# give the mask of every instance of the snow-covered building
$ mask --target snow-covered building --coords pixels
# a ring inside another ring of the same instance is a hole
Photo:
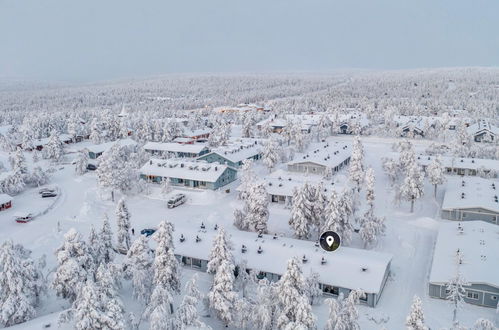
[[[461,254],[463,259],[459,267],[460,273],[469,285],[464,286],[465,292],[464,299],[467,303],[489,307],[496,308],[499,300],[499,272],[497,252],[499,248],[499,241],[496,226],[482,221],[451,223],[441,223],[435,247],[429,283],[429,296],[436,298],[446,299],[449,293],[446,288],[446,284],[456,275],[456,255],[458,250]]]
[[[194,158],[199,157],[209,152],[210,150],[206,145],[202,144],[187,144],[171,143],[153,142],[149,142],[144,145],[144,150],[153,155],[167,155],[179,158]]]
[[[225,164],[231,167],[237,168],[241,166],[245,159],[259,160],[262,155],[262,146],[258,140],[248,139],[247,140],[230,142],[227,146],[222,146],[214,149],[210,152],[197,158],[211,163],[216,163]]]
[[[486,221],[493,224],[499,224],[499,181],[486,179],[475,177],[465,177],[467,178],[449,180],[445,193],[444,199],[442,203],[441,217],[445,219],[461,221],[472,220],[479,220]]]
[[[466,158],[458,157],[440,156],[440,160],[442,165],[445,169],[446,174],[454,174],[464,176],[475,176],[481,174],[483,174],[493,178],[497,177],[499,169],[499,161],[490,159]],[[418,155],[417,158],[418,162],[422,167],[425,172],[426,168],[435,160],[435,156],[423,155]]]
[[[226,165],[212,164],[201,161],[190,161],[183,159],[169,159],[165,160],[159,159],[150,159],[140,170],[140,177],[150,182],[160,183],[167,178],[173,186],[179,186],[203,189],[208,189],[215,190],[236,180],[237,174],[237,170]]]
[[[45,137],[47,138],[35,139],[33,143],[34,148],[40,151],[49,143],[50,139],[50,137]],[[72,143],[73,139],[71,135],[67,134],[59,134],[59,139],[62,143],[67,144]]]
[[[211,132],[211,129],[198,129],[194,130],[187,130],[183,132],[181,138],[186,139],[190,139],[188,140],[192,141],[187,143],[201,142],[205,142],[208,139]],[[186,143],[188,142],[183,142]]]
[[[492,142],[496,141],[497,137],[499,134],[499,128],[492,124],[487,120],[481,119],[477,123],[473,124],[468,127],[468,132],[473,138],[475,142]]]
[[[255,104],[242,103],[235,106],[223,106],[215,108],[214,109],[215,112],[220,113],[235,113],[254,112],[258,112],[256,111],[264,112],[268,112],[271,110],[261,105]]]
[[[338,118],[339,122],[339,126],[336,133],[341,134],[353,134],[357,131],[359,133],[367,127],[369,126],[369,121],[364,113],[356,111],[350,111],[352,112],[344,113],[340,114]],[[332,121],[336,119],[331,114],[329,117]]]
[[[302,153],[298,153],[295,155],[293,160],[287,163],[287,167],[288,171],[323,175],[327,174],[328,169],[331,170],[331,174],[338,172],[341,168],[350,162],[351,152],[351,146],[346,143],[330,141],[318,144],[314,144],[310,147],[308,152]]]
[[[106,151],[116,144],[118,144],[125,147],[133,147],[137,145],[137,144],[134,140],[130,139],[123,139],[121,140],[120,140],[109,142],[94,145],[86,146],[88,147],[84,148],[88,150],[89,158],[92,159],[96,159],[99,157]]]
[[[12,207],[12,197],[6,194],[0,194],[0,211],[2,211],[8,209]]]
[[[299,259],[304,274],[309,274],[312,270],[318,273],[320,286],[326,295],[338,296],[342,292],[346,297],[352,289],[363,289],[367,294],[360,302],[374,308],[380,298],[390,272],[392,255],[368,250],[345,247],[341,247],[333,253],[324,251],[314,242],[268,235],[257,236],[257,234],[239,231],[230,231],[231,239],[234,245],[233,255],[236,263],[246,260],[248,269],[256,271],[259,278],[265,278],[274,282],[279,280],[286,270],[287,262],[290,258],[295,257]],[[202,271],[206,271],[213,240],[217,232],[213,227],[204,229],[180,227],[176,226],[174,233],[175,253],[179,261],[185,266]]]
[[[338,191],[343,187],[330,180],[325,179],[324,176],[312,174],[305,174],[290,172],[282,170],[277,170],[263,178],[262,182],[264,185],[269,196],[269,200],[271,203],[291,205],[292,203],[293,192],[295,188],[298,189],[306,183],[308,183],[316,185],[322,183],[324,188],[324,193],[328,196],[333,188]]]

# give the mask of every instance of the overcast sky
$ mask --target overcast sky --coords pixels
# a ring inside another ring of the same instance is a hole
[[[0,77],[63,81],[90,81],[129,77],[137,77],[174,72],[247,72],[328,71],[344,68],[389,69],[460,66],[499,66],[499,1],[465,0],[300,0],[156,0],[0,0]]]

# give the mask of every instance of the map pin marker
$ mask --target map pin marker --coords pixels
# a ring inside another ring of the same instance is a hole
[[[327,236],[326,238],[326,242],[330,248],[333,245],[334,241],[334,237],[332,236]]]

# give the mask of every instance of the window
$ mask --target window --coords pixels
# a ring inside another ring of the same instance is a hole
[[[361,300],[359,301],[366,302],[367,302],[368,298],[367,294],[362,295],[359,299]]]
[[[478,300],[479,296],[477,292],[468,291],[467,294],[467,298],[471,299]]]
[[[192,266],[197,268],[201,268],[201,261],[200,259],[192,258]]]
[[[326,293],[334,295],[339,295],[339,289],[338,287],[334,287],[329,285],[323,285],[323,292]]]

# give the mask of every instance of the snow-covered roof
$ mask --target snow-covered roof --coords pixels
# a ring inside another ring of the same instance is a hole
[[[11,201],[12,201],[12,197],[6,194],[0,194],[0,205],[5,204]]]
[[[282,275],[286,271],[287,261],[293,257],[299,258],[300,263],[304,255],[309,260],[301,265],[304,275],[308,276],[312,270],[319,274],[320,283],[345,288],[356,289],[360,288],[369,293],[379,293],[382,289],[383,279],[392,258],[390,254],[355,248],[341,247],[334,252],[327,252],[316,246],[314,242],[289,238],[279,237],[274,240],[272,235],[264,235],[259,239],[256,233],[237,231],[227,231],[231,236],[230,240],[233,244],[233,255],[237,261],[246,260],[248,268]],[[208,260],[212,245],[216,232],[213,227],[201,230],[176,225],[174,233],[175,254],[201,259]],[[242,245],[246,245],[247,251],[243,254],[241,250]],[[178,241],[182,233],[186,240],[182,242]],[[195,242],[196,234],[202,239],[199,243]],[[256,253],[260,245],[263,250],[261,254]],[[326,264],[321,264],[322,257],[326,260]]]
[[[240,112],[257,111],[262,111],[267,110],[262,106],[255,104],[249,104],[243,103],[235,106],[223,106],[214,108],[213,111],[221,113],[226,112]]]
[[[37,139],[33,141],[34,145],[37,146],[45,146],[50,141],[50,137],[46,137],[46,138]],[[59,135],[59,139],[62,143],[63,142],[71,141],[72,139],[71,135],[67,134],[61,134]]]
[[[472,135],[476,135],[486,131],[494,135],[499,135],[499,127],[495,126],[488,121],[489,120],[482,119],[468,127],[468,133]]]
[[[467,176],[462,178],[453,178],[448,181],[442,206],[442,210],[468,209],[473,208],[481,208],[499,214],[499,203],[497,199],[499,196],[499,181],[497,180],[485,179],[477,177],[471,177]]]
[[[106,151],[116,144],[118,144],[122,146],[133,146],[137,144],[134,140],[128,138],[126,139],[118,140],[95,145],[91,145],[86,147],[87,150],[94,153],[102,153]]]
[[[321,175],[299,173],[286,171],[279,169],[268,175],[259,181],[264,184],[268,194],[282,196],[287,196],[292,197],[294,188],[300,188],[305,183],[317,184],[322,183],[324,187],[326,195],[330,195],[331,189],[338,191],[344,187],[336,183],[333,184],[332,180],[327,180]]]
[[[257,155],[261,153],[261,146],[258,140],[249,140],[247,141],[232,142],[226,146],[222,146],[214,149],[208,154],[202,156],[200,157],[205,157],[210,154],[214,153],[234,163],[236,163]]]
[[[211,130],[212,129],[197,129],[195,130],[185,130],[182,134],[183,137],[194,137],[203,135],[210,134]]]
[[[497,226],[483,221],[471,221],[467,222],[452,222],[441,223],[435,247],[430,279],[430,283],[446,283],[455,275],[456,269],[456,256],[458,248],[462,254],[463,261],[460,266],[460,270],[466,281],[472,284],[487,284],[499,288],[499,271],[497,253],[499,250],[499,237]]]
[[[152,159],[140,168],[140,174],[173,178],[179,178],[191,180],[210,182],[216,182],[218,179],[228,167],[227,165],[212,164],[202,161],[187,161],[184,159],[170,159],[166,160],[160,159]]]
[[[303,163],[312,163],[333,168],[337,166],[351,156],[352,149],[350,143],[328,141],[323,143],[317,143],[313,144],[308,148],[308,152],[295,154],[294,159],[286,164],[293,165]]]
[[[477,170],[481,168],[488,170],[499,170],[499,161],[490,159],[466,158],[458,157],[440,156],[441,163],[443,167],[448,168],[457,168],[472,169]],[[432,163],[436,157],[434,156],[424,155],[420,154],[417,158],[419,164],[423,166],[427,166]]]
[[[198,154],[205,149],[207,149],[207,146],[203,144],[189,144],[171,143],[153,142],[149,142],[144,145],[144,150],[158,151],[175,152],[193,153]]]

